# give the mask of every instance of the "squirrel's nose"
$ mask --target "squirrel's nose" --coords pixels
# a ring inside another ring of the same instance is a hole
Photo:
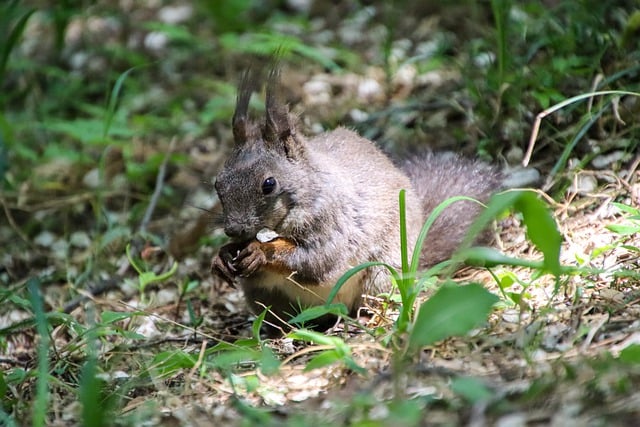
[[[247,233],[247,231],[242,225],[238,224],[231,224],[229,225],[225,225],[224,230],[225,234],[231,238],[239,238],[245,236]]]

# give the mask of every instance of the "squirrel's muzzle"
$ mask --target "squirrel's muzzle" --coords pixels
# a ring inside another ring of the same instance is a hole
[[[256,237],[251,235],[251,231],[247,229],[244,225],[240,224],[228,224],[224,226],[224,231],[227,236],[235,240],[247,240],[251,238]]]

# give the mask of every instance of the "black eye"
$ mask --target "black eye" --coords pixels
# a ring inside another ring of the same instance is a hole
[[[276,186],[276,182],[275,178],[271,177],[265,179],[262,185],[262,191],[264,195],[266,195],[271,194],[274,190]]]

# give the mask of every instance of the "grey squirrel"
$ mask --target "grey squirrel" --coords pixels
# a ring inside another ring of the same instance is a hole
[[[295,121],[279,94],[279,69],[275,66],[269,74],[266,90],[266,110],[264,124],[249,120],[248,113],[249,101],[258,84],[256,73],[246,73],[240,86],[232,124],[235,146],[216,179],[215,186],[223,211],[224,231],[232,241],[220,249],[212,264],[212,270],[226,281],[241,285],[252,312],[258,313],[268,306],[273,315],[268,320],[288,319],[302,308],[323,304],[335,283],[350,268],[368,261],[382,261],[398,268],[401,263],[398,196],[401,190],[406,189],[406,216],[409,246],[413,248],[421,227],[431,211],[441,202],[452,196],[465,195],[485,202],[501,185],[501,174],[486,164],[450,154],[426,154],[409,158],[398,166],[372,142],[344,127],[307,138],[296,131]],[[448,258],[460,244],[468,228],[480,211],[478,203],[456,202],[445,210],[431,228],[422,251],[421,265],[426,267]],[[384,268],[365,269],[353,277],[341,288],[334,302],[342,302],[353,312],[359,308],[363,294],[375,295],[390,289],[391,280]]]

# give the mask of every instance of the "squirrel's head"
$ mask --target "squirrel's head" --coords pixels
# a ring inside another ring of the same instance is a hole
[[[245,73],[238,93],[236,107],[232,122],[235,145],[233,151],[216,179],[215,187],[223,209],[224,229],[225,233],[234,240],[251,240],[263,227],[279,232],[279,226],[296,203],[296,193],[306,161],[304,141],[296,132],[288,108],[279,95],[279,70],[275,68],[270,72],[266,92],[266,107],[265,122],[261,125],[248,119],[249,100],[257,85],[257,77],[255,73],[249,72]]]

